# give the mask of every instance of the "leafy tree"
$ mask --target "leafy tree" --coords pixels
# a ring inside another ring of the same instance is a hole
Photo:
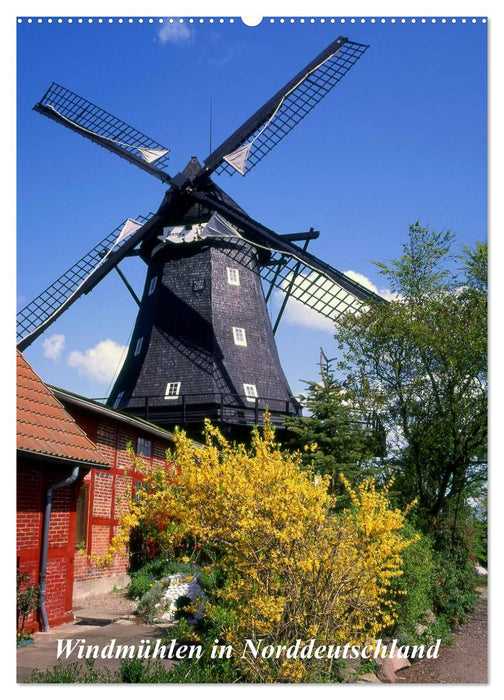
[[[339,496],[338,505],[348,502],[348,495],[339,475],[343,473],[352,482],[365,474],[374,476],[375,457],[382,453],[384,435],[376,412],[369,413],[367,407],[355,401],[350,402],[348,393],[342,383],[337,379],[333,366],[335,359],[328,359],[321,348],[320,355],[320,381],[307,381],[307,393],[298,397],[309,414],[302,417],[287,418],[286,425],[289,431],[289,438],[284,442],[290,447],[299,450],[303,455],[303,464],[312,466],[317,473],[329,476],[331,492]]]
[[[409,240],[403,247],[403,255],[389,264],[377,263],[395,295],[392,302],[371,304],[367,312],[344,318],[338,325],[337,339],[344,356],[338,367],[346,375],[345,386],[351,400],[378,412],[387,431],[388,460],[397,475],[397,488],[407,501],[416,496],[427,528],[440,518],[457,512],[465,498],[486,480],[487,434],[487,347],[486,244],[479,243],[473,248],[466,248],[458,259],[452,252],[454,237],[451,232],[433,232],[416,224],[410,227]]]

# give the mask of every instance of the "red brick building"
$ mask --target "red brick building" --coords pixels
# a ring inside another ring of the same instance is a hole
[[[28,622],[27,629],[45,629],[73,619],[72,607],[75,601],[97,590],[111,590],[114,585],[125,585],[129,561],[125,557],[116,557],[114,563],[103,568],[97,565],[95,558],[106,553],[126,500],[142,480],[142,473],[135,470],[127,450],[129,443],[147,465],[166,463],[166,450],[171,444],[172,434],[147,422],[121,413],[85,398],[58,389],[46,387],[19,352],[17,358],[17,442],[18,460],[17,483],[17,568],[20,573],[29,575],[33,585],[41,582],[44,594],[41,608]]]
[[[27,620],[27,629],[47,628],[73,619],[72,608],[74,566],[76,485],[83,474],[93,467],[109,468],[106,460],[18,352],[17,362],[17,569],[20,574],[29,576],[31,585],[41,584],[41,605],[38,612]]]
[[[162,466],[166,464],[166,450],[172,446],[173,435],[167,431],[143,420],[119,412],[96,402],[60,389],[52,388],[53,393],[86,434],[106,460],[108,468],[95,468],[90,470],[81,482],[76,502],[76,522],[74,588],[74,601],[98,590],[111,590],[115,585],[121,587],[125,583],[129,560],[116,556],[114,564],[103,567],[97,566],[96,559],[106,553],[111,539],[115,532],[128,495],[133,494],[143,478],[142,472],[135,469],[128,451],[129,444],[145,466]]]

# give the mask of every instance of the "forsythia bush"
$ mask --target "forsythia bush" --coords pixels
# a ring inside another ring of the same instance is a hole
[[[268,422],[262,431],[255,429],[250,449],[229,444],[215,427],[206,424],[206,443],[202,448],[194,445],[183,432],[177,433],[174,453],[169,456],[172,469],[157,469],[146,473],[144,488],[136,494],[112,544],[111,555],[126,545],[131,527],[140,526],[155,539],[160,551],[170,556],[183,550],[202,565],[217,566],[224,575],[224,583],[207,603],[205,617],[220,621],[219,642],[234,646],[239,660],[245,639],[263,640],[263,644],[290,644],[315,638],[319,644],[367,643],[393,624],[396,615],[389,592],[393,578],[401,574],[401,550],[409,544],[401,535],[405,515],[389,507],[386,491],[378,492],[372,479],[353,489],[345,481],[353,507],[335,515],[326,477],[317,476],[301,466],[300,456],[282,451],[274,440],[274,432]],[[248,677],[260,682],[310,681],[314,665],[330,667],[331,661],[270,659],[242,659]]]

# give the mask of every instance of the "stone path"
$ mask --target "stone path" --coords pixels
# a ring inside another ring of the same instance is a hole
[[[454,684],[466,683],[473,684],[484,684],[488,682],[487,656],[487,600],[486,589],[481,589],[481,598],[477,600],[474,612],[469,616],[467,621],[454,634],[454,641],[452,645],[442,645],[437,659],[422,659],[415,663],[409,668],[398,673],[396,678],[398,683],[431,684],[449,683]]]
[[[17,649],[17,683],[24,683],[35,669],[45,670],[52,668],[58,664],[57,652],[59,639],[63,645],[70,639],[72,644],[77,640],[84,640],[83,644],[98,645],[101,649],[114,640],[115,645],[138,645],[142,639],[156,640],[165,636],[166,626],[143,624],[131,614],[137,605],[133,602],[128,600],[124,592],[110,593],[89,597],[74,606],[74,611],[76,618],[74,622],[58,626],[47,632],[39,632],[34,634],[34,643]],[[112,672],[116,671],[120,665],[120,659],[99,659],[94,663],[97,669],[105,668]],[[67,659],[62,656],[60,663],[66,665],[76,661],[77,651]],[[163,659],[162,664],[167,668],[171,667],[173,661]]]

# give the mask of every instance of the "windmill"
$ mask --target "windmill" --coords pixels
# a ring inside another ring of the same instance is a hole
[[[260,422],[266,406],[277,424],[281,425],[286,415],[298,414],[301,406],[293,398],[279,360],[273,337],[289,297],[334,320],[342,314],[357,311],[378,296],[307,251],[308,243],[319,235],[316,231],[280,235],[253,219],[211,179],[214,174],[246,175],[333,89],[369,47],[340,37],[319,54],[202,162],[193,157],[182,171],[173,177],[168,172],[169,149],[67,88],[53,83],[33,109],[136,165],[169,186],[156,213],[124,221],[18,314],[18,348],[23,351],[81,296],[90,292],[126,256],[139,255],[148,267],[141,300],[124,280],[140,306],[127,356],[108,399],[110,406],[160,424],[199,425],[206,416],[214,419],[237,435],[241,428]],[[269,318],[266,304],[275,288],[283,293],[283,302],[273,325]]]

